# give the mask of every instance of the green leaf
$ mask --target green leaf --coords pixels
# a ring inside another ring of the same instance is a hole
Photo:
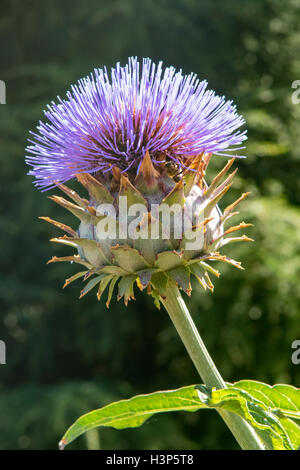
[[[225,389],[213,391],[211,397],[208,401],[209,405],[218,408],[223,408],[236,414],[237,414],[243,418],[258,431],[261,438],[269,446],[271,441],[273,450],[292,450],[293,448],[290,439],[280,421],[268,408],[264,403],[256,399],[243,390],[234,387]]]
[[[123,400],[108,405],[81,416],[67,431],[60,442],[60,448],[64,447],[85,432],[96,427],[103,426],[109,426],[118,429],[131,428],[140,426],[154,414],[164,412],[185,410],[186,411],[196,411],[207,406],[199,400],[195,385],[185,387],[175,390],[156,392],[146,395],[142,395],[136,396],[128,400]]]
[[[173,411],[196,411],[200,409],[223,409],[238,415],[247,421],[258,433],[266,448],[280,450],[288,449],[289,450],[298,449],[300,440],[300,428],[290,418],[285,416],[285,412],[289,413],[292,407],[294,415],[299,397],[299,390],[291,386],[277,385],[273,387],[255,381],[241,381],[234,384],[228,384],[229,388],[218,390],[210,389],[202,385],[194,385],[181,388],[177,390],[161,391],[145,395],[140,395],[127,400],[122,400],[86,414],[79,418],[67,431],[60,443],[61,449],[86,431],[101,426],[108,426],[118,429],[140,426],[154,414]],[[280,401],[280,394],[285,395]]]
[[[300,429],[299,425],[295,423],[292,419],[286,418],[280,418],[280,422],[288,436],[291,442],[293,449],[298,450],[300,450]]]
[[[298,420],[300,419],[300,390],[290,385],[283,384],[279,384],[272,386],[261,382],[250,380],[242,380],[232,385],[236,388],[239,388],[249,392],[250,395],[255,398],[262,401],[277,418],[288,436],[293,448],[300,450],[300,426],[291,419]]]
[[[300,419],[300,389],[286,384],[278,384],[273,386],[260,382],[252,380],[242,380],[235,383],[233,387],[239,388],[248,392],[254,397],[263,402],[268,406],[275,411],[278,410],[286,416],[296,419]]]

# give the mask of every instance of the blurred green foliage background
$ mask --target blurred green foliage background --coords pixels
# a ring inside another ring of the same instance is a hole
[[[47,103],[65,94],[71,84],[97,67],[127,62],[127,56],[149,57],[180,68],[187,74],[191,71],[208,80],[209,86],[237,103],[239,111],[246,117],[248,132],[247,159],[239,162],[240,169],[228,202],[243,192],[251,191],[251,198],[241,206],[241,218],[255,224],[246,234],[255,238],[255,243],[230,247],[230,255],[242,261],[246,271],[220,266],[223,275],[216,283],[215,294],[204,293],[196,285],[188,305],[217,366],[226,380],[233,381],[244,378],[256,379],[270,383],[285,382],[300,386],[300,367],[291,363],[291,343],[300,337],[299,319],[300,307],[300,105],[292,105],[292,82],[300,78],[300,3],[296,0],[88,0],[84,2],[77,0],[2,0],[0,8],[0,79],[7,83],[7,104],[0,107],[0,198],[0,259],[1,267],[0,298],[0,338],[7,344],[7,364],[0,367],[0,449],[54,449],[65,430],[80,414],[118,399],[199,382],[197,375],[165,312],[156,310],[147,294],[137,293],[137,300],[127,307],[114,301],[109,311],[92,293],[79,301],[80,281],[62,291],[63,280],[75,272],[74,266],[62,264],[45,266],[46,261],[54,255],[72,254],[69,249],[52,246],[47,240],[59,232],[36,218],[42,214],[74,225],[74,219],[34,188],[24,161],[26,141],[29,129],[34,129]],[[142,428],[126,431],[104,429],[80,438],[69,448],[136,449],[215,449],[237,448],[234,440],[216,413],[203,411],[198,413],[159,415],[149,420]],[[214,170],[224,164],[223,157],[216,157],[213,164]]]

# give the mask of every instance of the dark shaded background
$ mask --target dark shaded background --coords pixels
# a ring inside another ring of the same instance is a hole
[[[1,176],[0,251],[0,338],[7,343],[7,364],[0,366],[0,449],[54,449],[66,428],[82,413],[124,397],[198,382],[198,377],[165,312],[156,310],[147,294],[137,293],[137,300],[126,308],[115,300],[109,310],[91,294],[79,301],[80,281],[62,291],[63,280],[75,272],[74,267],[61,264],[46,266],[46,261],[53,255],[71,254],[68,248],[60,248],[48,243],[48,239],[59,232],[36,218],[42,214],[74,225],[74,220],[33,187],[24,162],[25,147],[29,129],[34,129],[46,105],[58,95],[63,96],[71,84],[97,67],[126,62],[128,56],[148,57],[182,68],[186,74],[192,71],[207,79],[211,88],[235,101],[246,119],[248,131],[247,160],[242,161],[233,189],[228,196],[228,203],[242,192],[251,191],[250,201],[243,203],[241,218],[256,224],[247,233],[257,241],[230,248],[230,255],[241,260],[246,268],[244,272],[221,266],[222,273],[213,295],[195,289],[189,305],[194,318],[224,378],[230,381],[246,378],[258,379],[269,383],[284,382],[300,386],[300,367],[291,363],[291,342],[300,338],[299,319],[300,297],[300,178],[300,105],[291,104],[292,82],[300,78],[300,8],[297,0],[159,0],[102,0],[74,1],[2,0],[0,8],[0,77],[7,85],[7,104],[0,107]],[[127,431],[107,429],[90,433],[73,444],[71,448],[136,449],[215,449],[236,448],[236,444],[216,413],[203,411],[198,413],[180,413],[154,417],[141,428]],[[219,169],[225,160],[216,156],[214,166]]]

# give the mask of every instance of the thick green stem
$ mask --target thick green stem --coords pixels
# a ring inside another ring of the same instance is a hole
[[[175,283],[169,281],[163,290],[162,302],[166,309],[194,364],[199,374],[206,386],[219,389],[227,387],[211,358],[204,344]],[[263,445],[252,427],[247,422],[237,415],[224,410],[218,410],[219,413],[243,450],[264,450]]]

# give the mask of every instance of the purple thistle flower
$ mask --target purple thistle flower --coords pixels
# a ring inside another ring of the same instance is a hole
[[[241,144],[246,138],[246,131],[241,132],[237,130],[244,124],[244,119],[237,114],[235,105],[207,89],[207,81],[200,81],[195,74],[184,75],[173,67],[163,68],[161,61],[157,66],[149,59],[143,59],[142,67],[136,58],[130,58],[126,67],[121,67],[119,63],[111,71],[110,78],[106,69],[95,69],[94,74],[80,80],[71,89],[64,100],[58,97],[58,104],[52,102],[44,112],[49,122],[39,122],[38,133],[31,132],[34,137],[27,149],[30,154],[26,157],[26,161],[32,168],[29,174],[36,176],[36,185],[47,190],[57,182],[64,182],[72,178],[78,173],[109,172],[113,166],[118,166],[122,171],[137,170],[147,149],[154,163],[161,159],[162,154],[182,165],[185,158],[205,152],[232,157],[241,148]]]

